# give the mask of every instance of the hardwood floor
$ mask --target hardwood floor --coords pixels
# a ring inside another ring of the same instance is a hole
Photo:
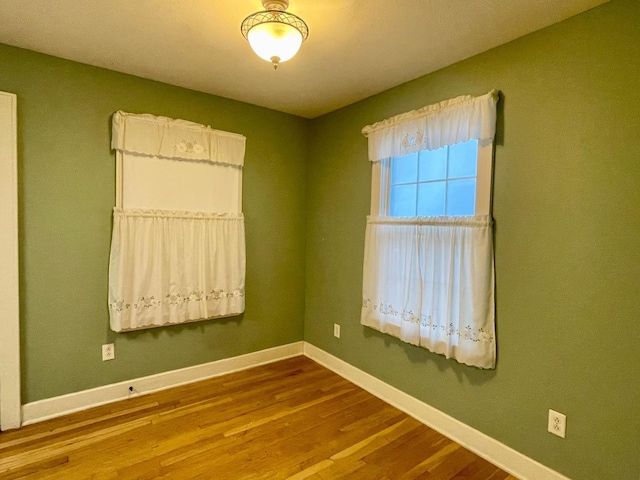
[[[352,479],[383,480],[417,479],[516,480],[511,476],[403,413],[305,357],[295,358],[108,405],[0,434],[0,479],[150,479],[154,478],[235,480],[240,479]]]

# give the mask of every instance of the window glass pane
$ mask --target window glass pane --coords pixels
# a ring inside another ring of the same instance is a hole
[[[394,185],[402,183],[416,182],[417,176],[417,171],[418,153],[415,153],[399,157],[395,157],[392,159],[391,178],[391,184]]]
[[[475,215],[476,179],[465,179],[463,180],[453,180],[448,182],[447,195],[447,215],[454,216]]]
[[[404,216],[411,217],[416,215],[416,184],[411,184],[407,185],[391,186],[390,209],[390,216]]]
[[[418,216],[439,216],[445,214],[445,181],[440,182],[434,182],[419,184],[418,191]]]
[[[471,177],[475,177],[477,170],[477,140],[473,139],[465,143],[456,144],[449,147],[449,167],[448,178]]]
[[[447,147],[443,147],[439,149],[430,151],[425,150],[420,152],[419,169],[419,181],[440,180],[446,178],[447,162]]]

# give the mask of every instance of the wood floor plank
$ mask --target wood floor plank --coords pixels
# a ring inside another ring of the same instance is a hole
[[[100,407],[8,432],[0,432],[0,479],[84,479],[107,480],[139,479],[294,480],[384,479],[469,480],[518,480],[410,417],[305,357],[290,359]]]

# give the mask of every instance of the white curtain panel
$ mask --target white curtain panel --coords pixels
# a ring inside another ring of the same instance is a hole
[[[122,202],[121,207],[127,209],[152,209],[187,211],[226,212],[241,212],[242,174],[242,167],[233,165],[218,164],[202,161],[188,161],[126,153],[122,153]]]
[[[241,314],[245,309],[245,245],[244,218],[241,211],[241,186],[245,139],[242,135],[214,130],[208,127],[183,120],[116,112],[113,117],[113,132],[112,145],[122,166],[117,182],[121,195],[114,211],[109,273],[109,307],[111,329],[118,332]]]
[[[369,217],[366,228],[363,289],[362,324],[466,364],[482,368],[494,368],[496,355],[494,317],[494,267],[492,233],[492,222],[489,216],[472,217],[449,217],[411,218]]]
[[[109,306],[112,329],[116,331],[130,330],[238,314],[244,311],[245,274],[245,245],[243,214],[219,214],[115,209],[110,264]]]

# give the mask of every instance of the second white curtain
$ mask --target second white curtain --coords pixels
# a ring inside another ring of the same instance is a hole
[[[110,264],[109,308],[112,330],[122,331],[238,314],[244,311],[245,240],[244,231],[244,219],[242,214],[226,214],[139,210],[124,210],[115,208]]]

